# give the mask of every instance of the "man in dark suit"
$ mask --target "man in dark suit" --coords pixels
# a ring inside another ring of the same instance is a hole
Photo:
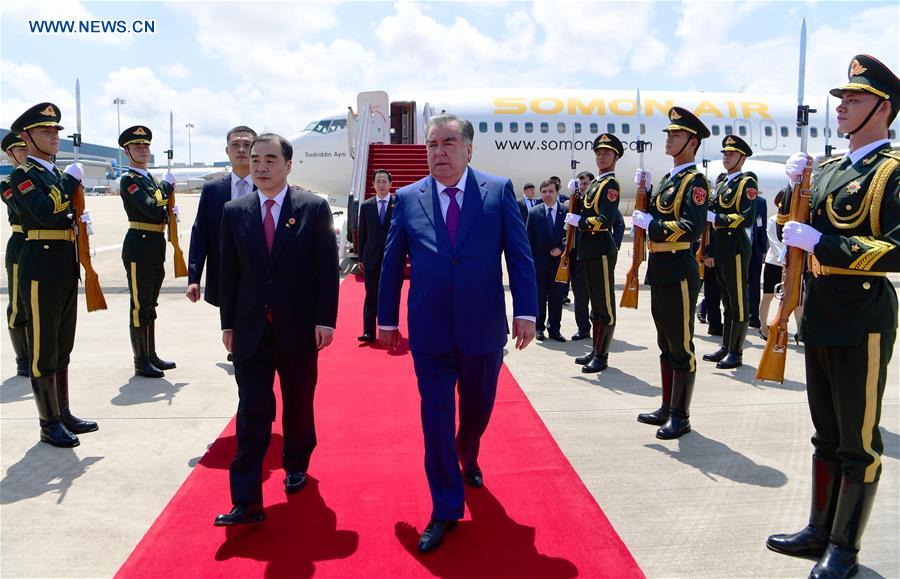
[[[390,348],[399,342],[399,305],[407,255],[411,262],[408,304],[409,342],[419,386],[425,447],[425,468],[433,503],[432,516],[417,545],[422,553],[436,548],[464,514],[464,481],[476,489],[484,484],[478,461],[479,441],[489,422],[508,333],[500,253],[505,253],[506,268],[513,299],[513,335],[520,350],[534,338],[537,300],[534,266],[525,230],[510,180],[478,172],[470,167],[474,130],[470,122],[444,113],[429,120],[425,138],[430,175],[398,191],[386,246],[379,292],[379,340]],[[459,429],[454,441],[456,387],[459,391]]]
[[[289,142],[279,135],[263,134],[255,139],[250,152],[253,179],[258,191],[225,204],[222,221],[221,256],[220,314],[225,348],[234,354],[235,378],[240,392],[237,419],[237,451],[230,468],[230,484],[233,510],[216,518],[216,527],[262,522],[265,517],[262,508],[262,465],[271,434],[271,422],[275,419],[274,374],[279,374],[283,405],[285,492],[289,494],[302,490],[316,438],[313,410],[313,396],[316,384],[318,351],[331,343],[337,315],[339,276],[337,248],[331,213],[326,200],[287,185],[293,151]]]
[[[518,200],[519,209],[522,217],[523,223],[527,220],[527,215],[531,208],[542,203],[540,197],[535,195],[535,185],[529,182],[523,186],[523,198]]]
[[[761,281],[763,261],[768,248],[768,238],[766,233],[767,213],[767,202],[761,195],[756,197],[756,217],[752,228],[751,239],[752,243],[748,274],[749,312],[749,327],[760,329],[761,324],[759,313],[759,308],[761,296]]]
[[[205,184],[201,191],[197,214],[192,228],[189,253],[187,298],[194,303],[200,299],[200,281],[206,263],[206,284],[204,296],[205,301],[215,306],[219,305],[220,222],[225,203],[251,193],[255,189],[250,174],[250,148],[257,132],[246,126],[233,127],[227,134],[225,151],[233,168],[230,174]]]
[[[393,207],[393,196],[389,194],[393,177],[386,169],[377,169],[372,177],[376,195],[365,201],[360,207],[358,236],[362,270],[364,277],[366,294],[363,311],[364,326],[362,335],[357,338],[362,342],[375,342],[375,337],[378,297],[378,287],[386,237],[390,224]]]
[[[545,328],[550,339],[560,342],[567,341],[560,333],[562,308],[567,286],[555,280],[562,252],[565,248],[565,218],[568,208],[558,202],[558,193],[554,181],[546,180],[541,183],[540,191],[542,203],[529,211],[526,227],[537,277],[538,310],[536,340],[544,341]]]
[[[576,229],[575,236],[575,243],[572,247],[569,254],[570,272],[570,281],[573,297],[573,306],[576,323],[578,331],[570,338],[574,341],[590,338],[592,326],[589,313],[589,301],[586,276],[583,264],[579,264],[577,253],[581,232]],[[577,189],[582,199],[595,178],[592,172],[584,171],[577,175]],[[576,191],[572,191],[573,196]],[[570,202],[569,207],[573,207]]]

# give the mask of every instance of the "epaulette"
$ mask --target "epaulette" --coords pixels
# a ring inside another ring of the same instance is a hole
[[[878,152],[880,153],[878,154],[900,161],[900,152],[892,149],[886,149]]]
[[[17,168],[22,170],[26,172],[30,170],[35,167],[35,164],[30,161],[25,161],[25,162],[18,166]]]
[[[832,163],[836,161],[840,161],[844,157],[842,156],[837,156],[830,158],[823,161],[819,163],[819,168],[823,167],[828,164]]]

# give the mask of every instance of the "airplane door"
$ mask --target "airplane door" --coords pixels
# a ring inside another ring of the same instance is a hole
[[[369,105],[372,116],[373,125],[369,132],[372,136],[369,142],[382,143],[388,143],[388,131],[390,119],[390,106],[388,94],[384,91],[369,91],[359,93],[357,99],[357,113],[361,112],[365,105]]]
[[[774,120],[764,120],[760,122],[760,148],[764,150],[774,150],[777,146],[777,126]]]
[[[416,144],[416,106],[415,101],[398,101],[390,103],[391,135],[391,144]]]

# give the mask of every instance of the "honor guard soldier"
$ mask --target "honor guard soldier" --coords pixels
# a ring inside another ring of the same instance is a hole
[[[11,234],[6,246],[5,261],[9,293],[9,303],[7,309],[7,320],[10,337],[16,359],[17,372],[19,376],[29,376],[29,361],[25,309],[25,305],[18,290],[19,264],[19,253],[25,242],[25,237],[21,219],[21,208],[16,205],[9,179],[4,179],[0,184],[3,202],[7,205],[7,214],[11,230]],[[3,139],[0,146],[12,162],[14,167],[26,162],[27,152],[26,143],[15,133],[9,132]]]
[[[168,172],[164,181],[157,181],[147,170],[150,157],[151,130],[145,126],[138,125],[128,128],[120,135],[118,143],[125,151],[131,163],[130,170],[120,179],[120,193],[129,222],[123,245],[122,257],[126,272],[130,294],[129,326],[134,359],[135,375],[153,378],[164,377],[163,370],[175,369],[176,363],[158,358],[155,346],[155,326],[157,301],[165,274],[166,232],[168,212],[167,207],[169,195],[174,191],[174,177]]]
[[[788,555],[820,558],[809,577],[849,577],[857,574],[860,543],[874,500],[882,468],[883,444],[879,426],[887,372],[897,331],[898,309],[896,293],[886,273],[900,271],[900,154],[891,149],[887,129],[900,110],[900,80],[891,70],[870,55],[856,55],[849,64],[848,82],[829,92],[842,100],[837,108],[838,130],[851,139],[847,156],[824,162],[812,186],[808,224],[788,220],[783,227],[784,244],[808,251],[811,274],[807,276],[807,292],[802,321],[808,400],[815,433],[813,437],[813,496],[809,525],[797,534],[769,536],[768,548]],[[807,165],[807,155],[798,153],[787,160],[786,171],[795,183]],[[785,209],[778,216],[783,223],[787,217]],[[791,206],[786,198],[781,207]]]
[[[614,173],[616,163],[624,152],[623,144],[615,135],[604,133],[597,136],[593,144],[599,175],[593,180],[585,193],[580,214],[567,214],[566,223],[578,227],[577,256],[579,268],[583,267],[590,301],[593,342],[592,352],[575,359],[576,363],[582,365],[582,373],[596,373],[608,368],[608,355],[614,332],[616,319],[614,288],[614,273],[617,257],[617,247],[611,232],[617,216],[620,194],[620,188]]]
[[[60,447],[73,447],[81,443],[76,435],[97,430],[98,424],[74,417],[69,408],[68,368],[75,337],[79,270],[75,241],[74,214],[71,199],[83,177],[83,168],[78,164],[69,165],[63,174],[53,165],[53,158],[59,149],[60,111],[55,104],[44,102],[29,109],[13,122],[11,130],[22,138],[28,149],[28,158],[11,173],[11,183],[14,202],[19,209],[25,241],[19,255],[18,290],[26,307],[28,355],[31,365],[31,383],[40,419],[41,441]],[[88,224],[90,217],[84,214],[83,219]]]
[[[674,107],[669,110],[665,153],[673,158],[674,167],[660,183],[649,200],[648,212],[636,211],[632,214],[633,225],[647,231],[649,255],[646,283],[651,286],[651,311],[657,331],[663,396],[661,407],[656,411],[638,415],[638,421],[660,426],[656,434],[659,439],[675,439],[690,431],[689,408],[694,387],[696,364],[693,341],[695,307],[699,291],[699,269],[690,245],[701,236],[705,227],[710,186],[705,176],[697,170],[694,158],[702,140],[710,135],[709,129],[693,114],[684,108]],[[650,180],[649,173],[639,169],[635,176],[636,185]]]
[[[711,244],[717,283],[724,308],[724,328],[721,346],[716,352],[702,356],[705,361],[717,362],[716,367],[722,369],[733,369],[742,366],[742,351],[749,325],[748,272],[751,253],[750,232],[755,220],[758,185],[754,175],[742,172],[744,161],[752,155],[752,149],[742,138],[729,134],[722,141],[723,164],[728,176],[715,188],[706,217],[713,229],[711,233],[715,238]]]

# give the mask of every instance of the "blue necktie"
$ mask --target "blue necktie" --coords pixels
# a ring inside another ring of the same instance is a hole
[[[554,221],[552,211],[552,207],[548,207],[547,212],[547,223],[549,232],[552,238],[554,227]]]
[[[379,207],[379,220],[383,225],[385,214],[386,200],[380,200],[378,201]]]

